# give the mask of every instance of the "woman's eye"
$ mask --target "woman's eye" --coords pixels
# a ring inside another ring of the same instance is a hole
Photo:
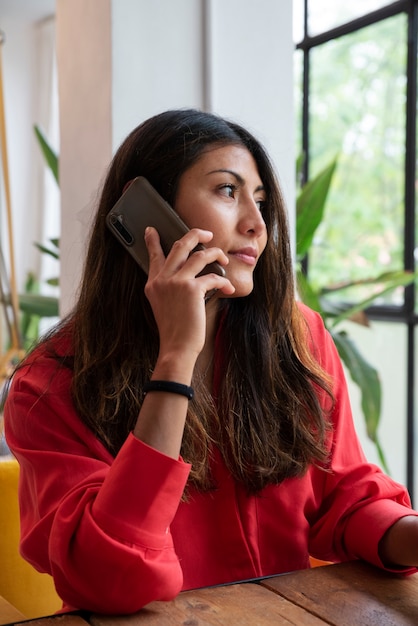
[[[260,212],[263,213],[266,206],[266,200],[257,200],[256,203]]]
[[[230,184],[225,184],[220,187],[220,190],[226,195],[231,198],[234,198],[234,195],[236,191],[236,185],[229,183]]]

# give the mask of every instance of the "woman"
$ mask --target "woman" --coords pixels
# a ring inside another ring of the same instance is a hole
[[[197,110],[167,111],[146,121],[129,135],[113,159],[103,189],[91,235],[79,297],[72,314],[33,350],[15,373],[5,410],[7,442],[21,464],[21,552],[38,570],[51,573],[66,609],[78,608],[107,613],[134,612],[152,600],[169,600],[183,589],[229,582],[309,567],[309,554],[328,560],[364,559],[383,567],[410,572],[418,562],[418,521],[404,489],[366,461],[355,434],[341,364],[334,346],[318,315],[296,302],[285,209],[269,158],[255,138],[239,125]],[[145,237],[149,258],[148,278],[106,227],[105,217],[133,178],[143,175],[192,229],[164,257],[156,230],[148,228]],[[226,276],[199,273],[213,260],[225,267]],[[199,242],[206,248],[193,252]]]

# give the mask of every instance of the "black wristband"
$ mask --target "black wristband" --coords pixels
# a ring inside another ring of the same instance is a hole
[[[171,381],[159,380],[153,380],[146,382],[143,388],[144,395],[148,392],[157,391],[173,393],[184,396],[188,398],[188,400],[192,400],[194,393],[193,388],[184,384],[179,383]]]

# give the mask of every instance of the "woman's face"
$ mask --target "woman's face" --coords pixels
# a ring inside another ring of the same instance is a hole
[[[242,297],[248,295],[253,290],[253,275],[254,269],[267,243],[267,233],[263,215],[263,206],[266,196],[254,158],[246,148],[237,144],[207,150],[180,178],[174,206],[180,216],[191,229],[196,227],[212,231],[213,238],[210,244],[222,249],[230,260],[225,273],[236,289],[233,297]]]

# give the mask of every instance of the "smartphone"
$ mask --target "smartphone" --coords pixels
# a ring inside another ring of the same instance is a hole
[[[154,226],[159,233],[161,245],[166,256],[174,243],[190,230],[168,203],[163,199],[146,178],[140,176],[135,178],[108,214],[106,218],[106,222],[109,229],[148,275],[149,259],[144,239],[145,230],[147,226]],[[207,265],[199,275],[215,273],[221,276],[225,276],[225,270],[220,264],[214,262]],[[205,248],[200,243],[194,250]]]

